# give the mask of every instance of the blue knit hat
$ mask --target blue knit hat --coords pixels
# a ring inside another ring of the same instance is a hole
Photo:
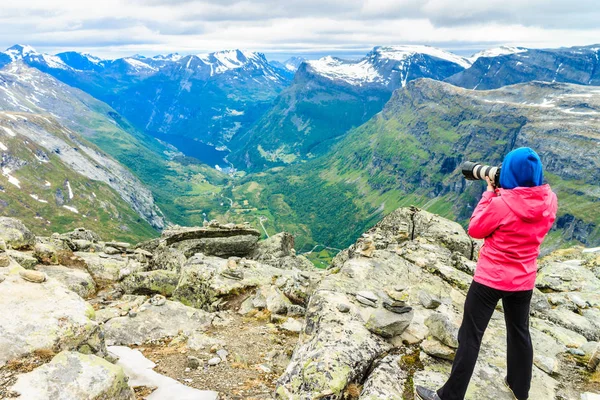
[[[517,187],[531,187],[543,185],[543,169],[541,161],[537,153],[529,147],[522,147],[512,151],[505,156],[502,166],[500,176],[500,186],[504,189],[513,189]]]

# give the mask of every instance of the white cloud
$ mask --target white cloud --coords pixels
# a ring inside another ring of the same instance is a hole
[[[82,50],[105,56],[119,56],[139,53],[148,55],[167,52],[196,53],[232,48],[241,48],[272,53],[359,52],[377,45],[412,43],[430,44],[451,49],[463,48],[476,49],[503,44],[537,47],[552,47],[591,44],[600,41],[600,28],[597,23],[600,13],[595,0],[581,0],[576,3],[563,0],[453,0],[229,0],[52,0],[21,0],[17,2],[3,2],[0,6],[0,43],[7,47],[15,43],[28,43],[45,51]]]

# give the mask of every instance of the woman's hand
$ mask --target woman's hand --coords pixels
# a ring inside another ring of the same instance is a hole
[[[488,185],[487,187],[487,191],[489,191],[494,192],[495,190],[493,182],[491,180],[487,175],[485,178],[485,179]]]

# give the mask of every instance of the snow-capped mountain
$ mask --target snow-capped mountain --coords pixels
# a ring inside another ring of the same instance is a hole
[[[388,46],[375,48],[360,60],[352,61],[329,56],[316,60],[306,61],[301,64],[295,76],[293,85],[283,91],[274,107],[260,119],[247,134],[238,137],[240,148],[230,158],[235,164],[258,169],[302,160],[327,151],[334,142],[352,128],[361,125],[382,109],[394,90],[415,79],[424,78],[442,80],[470,66],[470,61],[451,53],[427,46]]]
[[[263,54],[239,50],[221,51],[207,54],[182,56],[178,54],[160,55],[149,57],[137,55],[111,60],[105,60],[80,52],[67,52],[54,55],[40,53],[29,46],[17,45],[0,54],[0,67],[18,60],[49,74],[69,85],[81,89],[95,97],[108,103],[140,129],[169,141],[170,137],[185,137],[217,145],[225,145],[234,135],[247,129],[270,105],[279,92],[290,83],[293,76],[272,66]]]
[[[487,49],[479,52],[468,58],[472,65],[475,61],[480,58],[491,58],[501,56],[514,54],[527,52],[529,49],[521,47],[505,46],[501,46],[495,48]]]
[[[277,61],[271,61],[270,64],[276,68],[287,71],[291,73],[295,73],[299,67],[306,59],[302,57],[293,56],[283,62]]]
[[[516,47],[502,47],[485,51],[472,56],[473,66],[447,79],[448,83],[471,89],[484,90],[497,88],[508,85],[533,81],[574,83],[584,85],[600,85],[600,45],[551,49],[531,49]]]
[[[393,88],[404,86],[411,80],[424,77],[441,80],[469,67],[471,63],[466,59],[449,52],[429,46],[387,46],[374,48],[366,57],[356,61],[344,60],[329,56],[316,60],[306,62],[307,70],[312,73],[326,78],[356,86],[366,86],[375,84]]]

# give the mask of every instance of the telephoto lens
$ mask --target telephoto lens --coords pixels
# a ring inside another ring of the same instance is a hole
[[[485,180],[485,177],[489,177],[494,184],[495,187],[500,187],[499,183],[501,167],[489,166],[474,162],[467,161],[462,164],[462,172],[466,180]]]

